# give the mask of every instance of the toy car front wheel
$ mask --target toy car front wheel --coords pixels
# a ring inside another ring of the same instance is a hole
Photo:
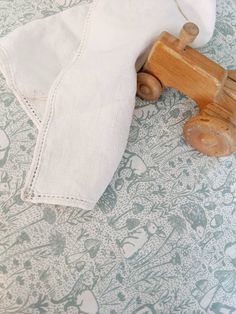
[[[144,72],[140,72],[137,76],[137,96],[145,100],[155,100],[159,98],[162,92],[163,87],[162,86],[162,85],[158,79],[152,75]]]
[[[230,154],[236,150],[236,128],[229,122],[220,118],[200,114],[192,118],[187,121],[184,127],[184,135],[187,142],[196,149],[206,155],[211,156],[226,156]]]

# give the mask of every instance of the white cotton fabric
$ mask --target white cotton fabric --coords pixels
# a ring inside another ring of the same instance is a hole
[[[141,65],[148,48],[161,32],[165,30],[177,35],[184,23],[188,20],[196,23],[200,29],[200,34],[194,45],[201,46],[208,42],[213,33],[215,23],[216,7],[215,0],[178,0],[125,0],[121,2],[116,0],[94,0],[92,4],[83,4],[45,19],[32,22],[19,28],[0,40],[0,65],[9,85],[26,111],[33,120],[39,129],[39,133],[33,159],[22,194],[23,200],[35,203],[45,203],[79,207],[85,209],[93,209],[113,177],[126,147],[135,102],[136,86],[136,71]]]
[[[33,21],[23,26],[18,28],[6,36],[0,39],[1,70],[6,78],[8,84],[14,92],[23,107],[38,128],[42,120],[46,105],[48,94],[53,82],[61,71],[71,59],[76,51],[79,47],[85,19],[88,13],[89,5],[85,3],[83,5],[79,5],[62,12],[46,18]]]

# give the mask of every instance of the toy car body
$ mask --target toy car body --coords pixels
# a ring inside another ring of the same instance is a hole
[[[198,34],[198,27],[194,24],[188,23],[184,25],[179,38],[178,38],[164,31],[155,43],[142,69],[138,74],[137,95],[142,98],[148,100],[157,99],[160,95],[163,87],[172,87],[182,92],[193,99],[199,107],[201,113],[187,121],[184,127],[184,135],[187,142],[202,153],[212,156],[224,156],[236,151],[236,71],[228,71],[196,50],[188,45],[195,39]]]

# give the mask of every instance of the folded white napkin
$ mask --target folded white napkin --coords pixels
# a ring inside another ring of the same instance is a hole
[[[125,0],[121,2],[116,0],[94,0],[92,4],[79,5],[50,17],[32,22],[17,29],[0,40],[0,67],[10,87],[27,113],[39,129],[39,133],[33,159],[22,194],[24,200],[35,203],[45,203],[75,206],[85,209],[92,209],[110,182],[119,164],[126,146],[135,102],[136,86],[136,71],[140,66],[140,57],[163,30],[176,34],[187,20],[194,22],[200,27],[200,34],[195,44],[199,46],[204,44],[211,38],[214,28],[216,11],[215,0]]]

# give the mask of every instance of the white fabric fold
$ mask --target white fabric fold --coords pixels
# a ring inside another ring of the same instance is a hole
[[[197,23],[200,29],[200,34],[195,44],[200,46],[208,42],[214,30],[216,9],[214,0],[200,1],[184,0],[127,0],[120,2],[116,0],[94,0],[91,5],[83,4],[45,19],[33,22],[21,27],[0,40],[0,65],[7,82],[28,114],[39,128],[39,132],[33,159],[21,196],[25,201],[78,207],[89,210],[93,208],[111,181],[124,152],[127,142],[135,102],[136,86],[136,71],[141,63],[136,61],[144,54],[158,35],[165,30],[177,35],[180,29],[187,20]]]
[[[0,39],[0,63],[1,69],[8,83],[26,112],[34,122],[38,128],[42,120],[45,109],[49,91],[56,78],[61,71],[71,59],[76,51],[79,47],[84,24],[88,12],[89,6],[86,2],[82,4],[65,11],[43,19],[36,20],[16,29],[4,37]]]

